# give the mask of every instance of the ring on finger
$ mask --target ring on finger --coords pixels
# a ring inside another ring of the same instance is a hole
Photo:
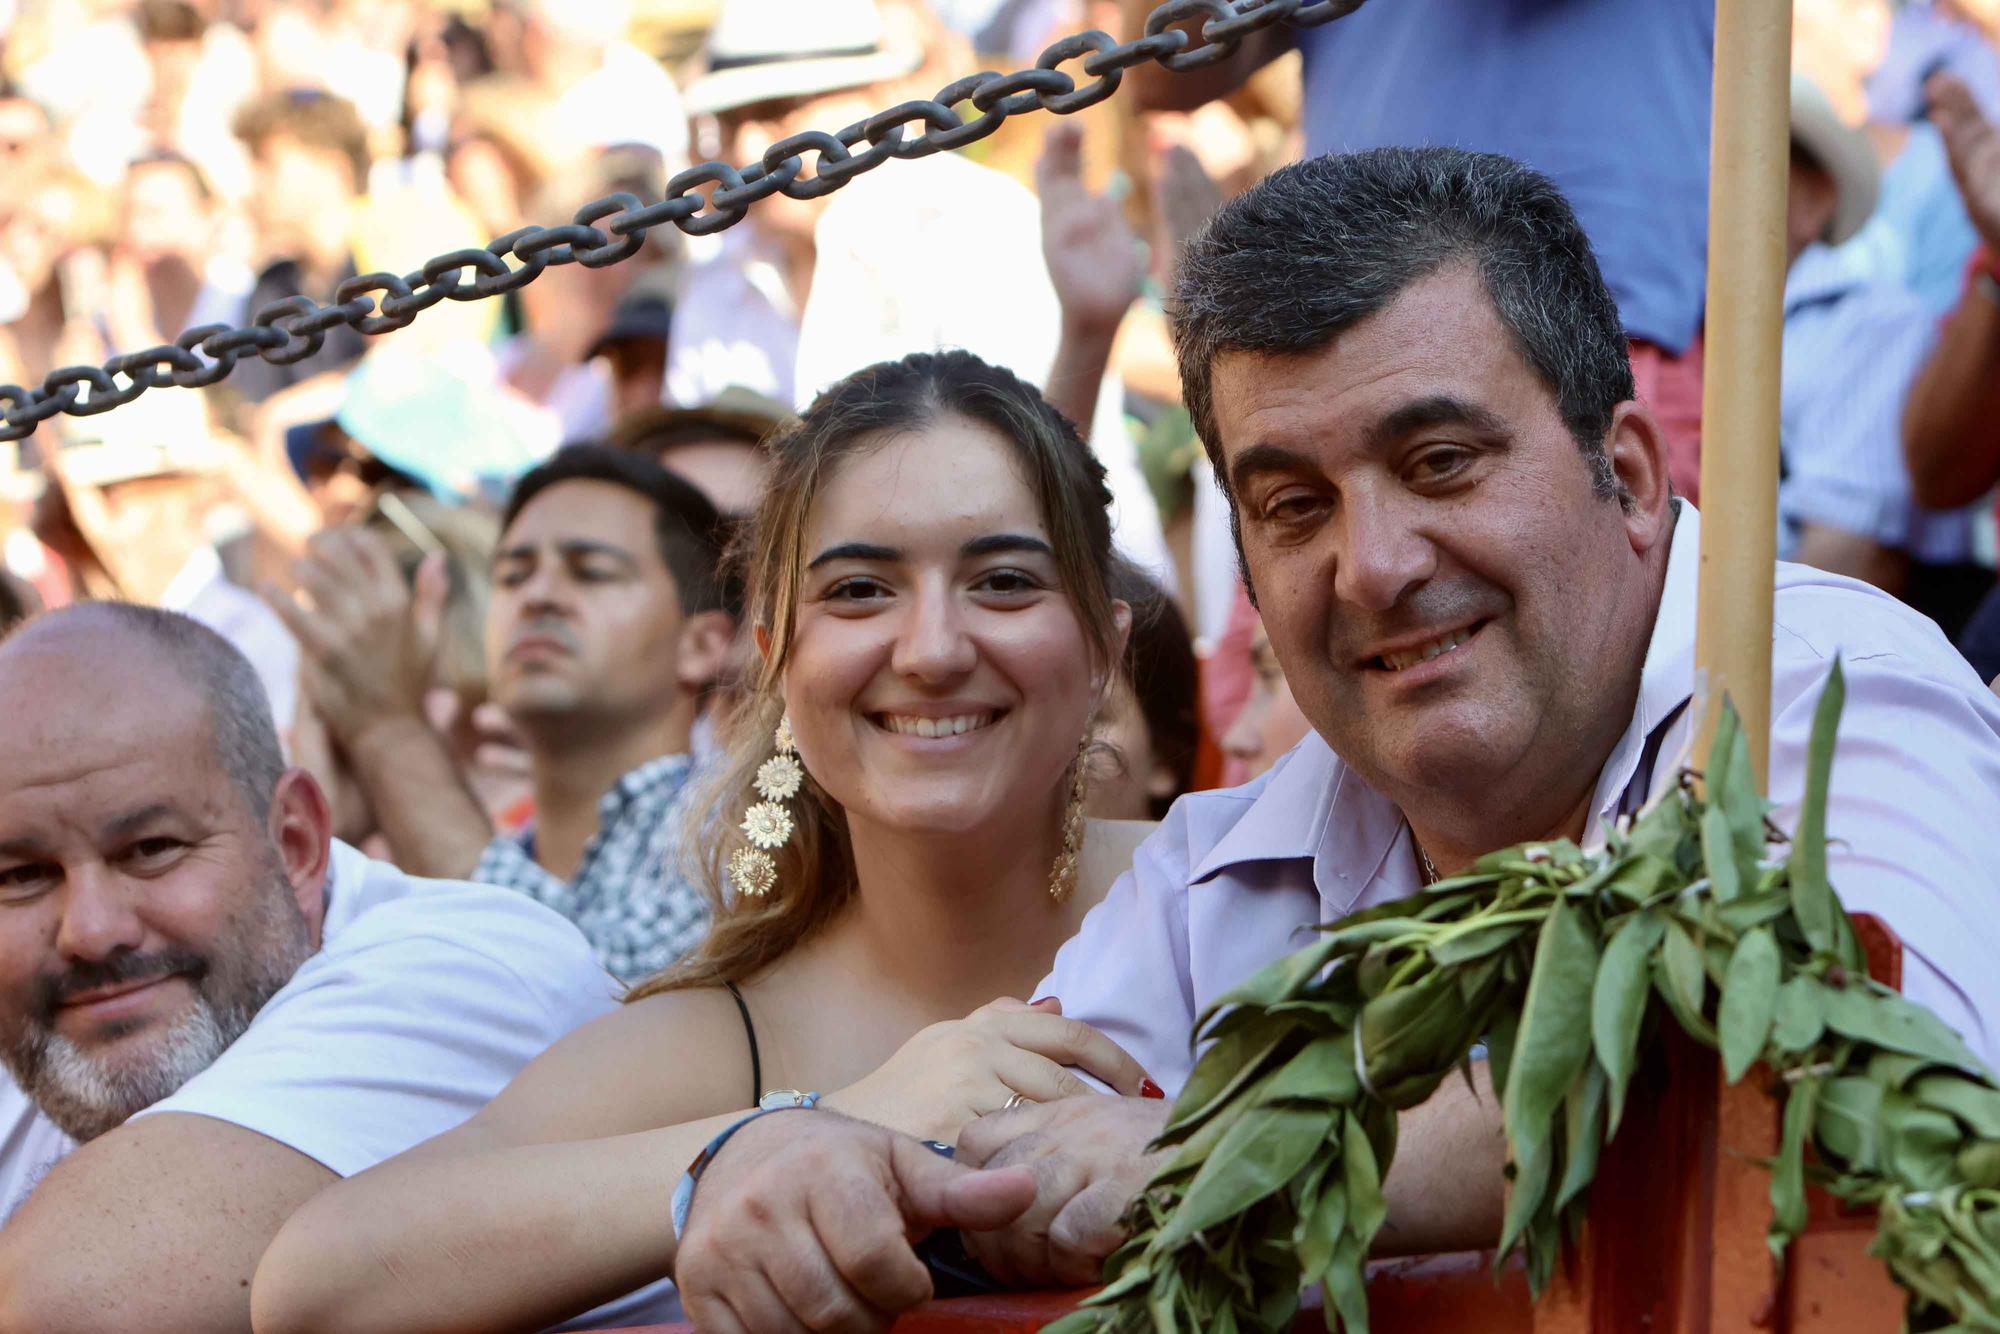
[[[1006,1101],[1000,1110],[1004,1112],[1013,1110],[1031,1101],[1027,1096],[1015,1091]]]

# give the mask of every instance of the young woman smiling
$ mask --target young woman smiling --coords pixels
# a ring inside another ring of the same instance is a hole
[[[635,988],[625,1007],[558,1043],[467,1125],[323,1193],[290,1220],[260,1266],[253,1295],[258,1330],[538,1329],[629,1293],[590,1324],[643,1323],[673,1312],[662,1284],[674,1251],[668,1196],[695,1153],[768,1090],[824,1091],[826,1107],[945,1143],[969,1120],[1019,1102],[1092,1095],[1065,1066],[1084,1068],[1126,1096],[1159,1092],[1111,1041],[1026,996],[1149,827],[1084,821],[1081,778],[1095,714],[1119,661],[1130,612],[1106,591],[1111,549],[1103,471],[1066,421],[1017,377],[957,351],[872,366],[826,391],[795,428],[773,441],[773,485],[759,512],[748,589],[763,666],[752,697],[737,713],[696,832],[716,916],[704,946],[670,972]]]

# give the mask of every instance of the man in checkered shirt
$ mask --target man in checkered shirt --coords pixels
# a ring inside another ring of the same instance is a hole
[[[281,600],[279,606],[305,651],[305,693],[344,752],[400,866],[418,875],[473,879],[520,890],[575,921],[613,975],[632,982],[664,968],[697,943],[708,919],[705,902],[679,869],[683,806],[690,792],[690,736],[704,695],[724,667],[736,626],[720,570],[724,522],[700,492],[644,455],[595,445],[571,445],[522,477],[509,499],[493,564],[486,647],[489,692],[526,743],[533,784],[535,822],[520,835],[495,834],[446,745],[421,712],[430,661],[413,598],[382,545],[361,529],[322,533],[298,573],[313,609]]]

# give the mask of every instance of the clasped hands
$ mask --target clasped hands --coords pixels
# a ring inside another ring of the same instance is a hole
[[[1158,1098],[1100,1094],[1078,1085],[1049,1101],[1030,1102],[970,1120],[958,1134],[955,1160],[935,1153],[914,1137],[842,1113],[838,1096],[813,1111],[761,1118],[730,1139],[702,1176],[677,1253],[674,1274],[687,1315],[701,1331],[876,1331],[932,1295],[932,1280],[913,1248],[933,1230],[957,1228],[973,1258],[1009,1287],[1080,1287],[1096,1282],[1104,1260],[1124,1239],[1120,1219],[1157,1164],[1146,1148],[1164,1128],[1170,1104]],[[961,1025],[1004,1019],[1019,1023],[1019,1002],[997,1002]],[[1111,1086],[1136,1090],[1137,1082],[1120,1077]]]
[[[349,747],[369,728],[386,724],[423,725],[425,692],[429,684],[449,582],[444,557],[432,554],[419,568],[414,587],[406,581],[384,539],[362,527],[329,529],[317,535],[293,571],[304,598],[267,588],[265,596],[300,644],[305,692],[335,738]]]

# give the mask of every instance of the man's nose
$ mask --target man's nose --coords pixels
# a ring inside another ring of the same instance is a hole
[[[934,683],[947,681],[970,671],[976,660],[976,651],[966,630],[962,610],[947,588],[920,588],[911,596],[911,602],[898,633],[890,665],[900,675]]]
[[[519,606],[524,614],[541,615],[565,610],[568,605],[569,584],[566,576],[559,570],[543,565],[528,573],[516,587],[515,591]]]
[[[1371,612],[1385,612],[1395,607],[1409,592],[1433,576],[1438,561],[1434,544],[1414,526],[1414,515],[1393,500],[1363,496],[1352,499],[1343,507],[1335,579],[1335,594],[1341,601]]]
[[[138,912],[139,899],[126,880],[102,864],[74,870],[65,886],[61,921],[58,929],[57,949],[66,958],[96,961],[122,950],[138,949],[146,936],[146,927]]]

